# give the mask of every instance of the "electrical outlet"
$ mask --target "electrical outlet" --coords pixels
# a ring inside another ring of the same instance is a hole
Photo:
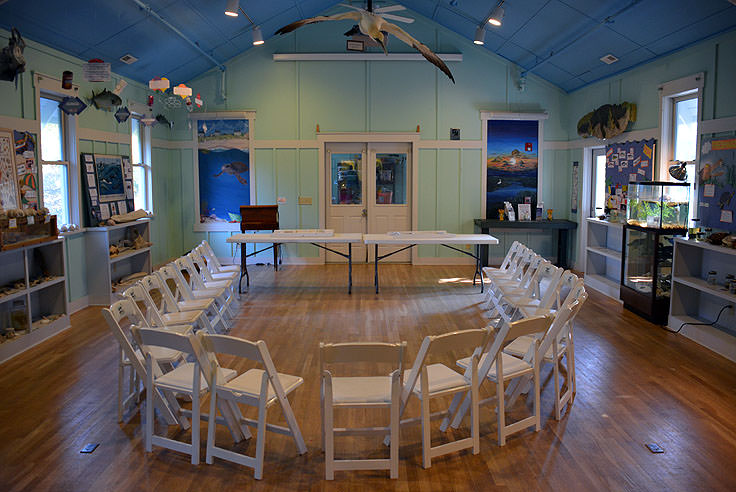
[[[312,197],[310,196],[299,196],[298,199],[298,204],[301,205],[312,205]]]

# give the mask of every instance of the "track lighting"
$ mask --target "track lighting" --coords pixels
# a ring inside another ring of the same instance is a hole
[[[227,0],[227,3],[225,11],[225,15],[227,15],[232,17],[236,17],[240,14],[238,13],[239,7],[239,0]]]
[[[264,44],[264,40],[263,37],[262,32],[259,26],[254,26],[252,30],[252,36],[253,42],[251,43],[255,46],[256,46]]]
[[[504,15],[504,10],[502,6],[504,2],[502,0],[492,12],[488,19],[488,23],[497,27],[501,26]]]
[[[484,44],[485,32],[485,25],[481,24],[477,29],[475,33],[474,42],[474,44],[478,45],[482,45]]]

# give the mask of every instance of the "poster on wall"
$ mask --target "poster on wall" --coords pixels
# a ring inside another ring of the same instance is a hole
[[[100,202],[107,202],[125,200],[125,187],[124,180],[125,174],[121,156],[103,155],[95,154],[95,169],[97,178],[99,198]]]
[[[610,144],[606,146],[605,199],[605,207],[615,212],[625,217],[629,182],[652,181],[656,143],[656,138],[648,140],[632,141]],[[597,215],[603,211],[596,211]]]
[[[38,209],[39,204],[38,171],[36,151],[36,142],[33,133],[14,131],[15,157],[16,168],[20,201],[22,208],[31,208]]]
[[[196,204],[199,220],[195,226],[196,230],[238,230],[240,221],[240,205],[251,205],[252,180],[250,153],[250,119],[246,117],[232,118],[208,118],[201,116],[196,125],[197,155],[196,178]]]
[[[499,219],[499,209],[504,209],[504,201],[516,206],[521,203],[536,203],[538,191],[540,120],[507,119],[489,119],[487,123],[486,170],[486,219]]]
[[[736,210],[736,138],[719,139],[703,137],[698,173],[699,185],[698,198],[699,204],[698,211],[701,226],[733,232],[736,228],[734,217]]]
[[[18,181],[15,164],[15,156],[13,135],[10,131],[2,130],[0,133],[0,207],[6,209],[15,209],[19,207],[20,203],[18,189]]]
[[[571,200],[571,213],[577,213],[578,209],[578,198],[579,176],[579,161],[574,161],[572,167],[572,177]]]
[[[81,153],[80,157],[81,167],[82,185],[85,191],[86,227],[96,227],[114,215],[121,215],[133,211],[135,207],[134,198],[133,169],[128,156],[121,156]]]

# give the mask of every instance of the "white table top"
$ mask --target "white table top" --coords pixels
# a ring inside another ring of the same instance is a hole
[[[363,243],[363,235],[360,233],[336,233],[331,236],[316,235],[310,236],[301,234],[269,233],[249,233],[245,234],[235,234],[227,238],[227,243],[245,243],[249,244],[260,243]]]
[[[420,234],[408,234],[400,235],[384,234],[367,234],[363,235],[364,244],[466,244],[489,244],[494,245],[499,243],[498,239],[490,235],[484,234],[450,234],[444,235],[438,234],[434,234],[423,236]]]

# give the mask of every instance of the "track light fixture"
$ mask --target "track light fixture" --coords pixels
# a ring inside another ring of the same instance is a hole
[[[259,26],[254,26],[252,30],[252,36],[253,42],[251,43],[255,46],[256,46],[264,44],[264,40],[263,37],[262,32]]]
[[[238,13],[239,7],[239,0],[227,0],[227,3],[225,11],[225,15],[233,17],[236,17],[240,14]]]
[[[501,26],[504,15],[504,10],[502,6],[505,0],[501,0],[497,6],[494,9],[488,19],[488,23],[496,27]]]
[[[477,29],[475,33],[474,42],[474,44],[478,45],[482,45],[484,44],[485,32],[485,23],[482,23]]]

